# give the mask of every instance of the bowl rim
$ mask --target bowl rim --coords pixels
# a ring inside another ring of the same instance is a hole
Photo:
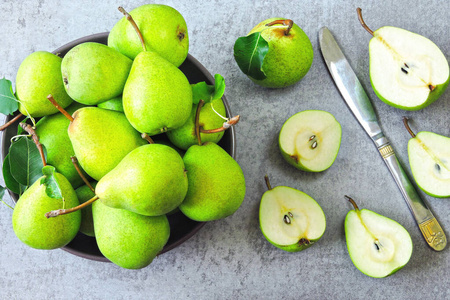
[[[79,44],[87,42],[92,42],[92,40],[108,38],[109,32],[103,32],[85,36],[66,43],[52,52],[54,54],[58,54],[69,50]],[[158,255],[158,256],[171,250],[177,247],[185,242],[197,233],[207,222],[197,222],[198,224],[189,232],[181,238],[162,250]],[[105,257],[87,253],[71,248],[73,247],[66,246],[59,248],[67,252],[80,257],[96,261],[107,262],[111,262]],[[201,71],[201,72],[210,82],[214,82],[214,78],[211,74],[198,60],[188,53],[186,60],[188,60],[197,68]],[[230,140],[231,148],[230,155],[235,160],[236,146],[236,139],[234,126],[226,130],[230,131],[230,135],[231,141]],[[1,147],[2,165],[5,158],[8,153],[8,150],[5,146],[7,135],[3,131],[1,141],[2,145]],[[232,116],[228,102],[224,94],[222,98],[225,108],[227,116]],[[16,203],[18,199],[18,195],[7,189],[11,199]],[[12,119],[14,115],[7,115],[5,119],[5,123]]]

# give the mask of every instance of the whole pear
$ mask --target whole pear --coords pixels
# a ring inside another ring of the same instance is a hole
[[[236,161],[224,150],[219,146],[214,143],[207,142],[201,146],[195,145],[190,147],[183,158],[187,172],[189,186],[185,200],[180,204],[180,209],[188,218],[198,221],[210,221],[224,218],[232,214],[239,208],[243,201],[245,196],[245,179],[242,170]]]
[[[52,94],[58,101],[60,106],[64,108],[71,104],[73,100],[69,96],[66,92],[61,77],[61,65],[62,59],[56,55],[43,51],[39,51],[31,54],[23,61],[19,67],[16,78],[16,93],[17,97],[20,101],[19,106],[19,110],[22,114],[34,117],[39,117],[56,113],[58,110],[47,99],[47,95]]]
[[[186,23],[182,15],[175,9],[167,5],[153,4],[147,4],[134,9],[130,13],[140,30],[144,39],[147,50],[154,51],[161,55],[164,58],[177,67],[181,65],[187,56],[189,48],[189,41]],[[138,54],[143,51],[140,40],[133,27],[127,19],[124,17],[118,21],[112,29],[108,37],[108,45],[125,55],[131,59],[135,59]]]
[[[149,144],[140,147],[132,151],[111,171],[102,178],[98,183],[95,192],[103,203],[114,208],[120,208],[144,215],[151,216],[156,216],[165,214],[178,207],[183,200],[186,194],[188,186],[188,181],[184,166],[183,160],[177,152],[169,146],[158,144]]]
[[[305,33],[295,22],[287,35],[286,28],[279,25],[267,26],[265,25],[277,20],[284,20],[281,18],[270,18],[256,25],[249,33],[249,35],[255,32],[261,32],[261,36],[268,42],[269,48],[263,62],[262,69],[267,77],[263,80],[259,80],[249,77],[254,82],[264,87],[277,88],[282,88],[293,84],[297,82],[305,76],[311,67],[313,59],[313,50],[312,45],[308,37]]]
[[[146,143],[141,137],[139,133],[132,127],[123,113],[96,107],[85,107],[76,111],[73,115],[74,120],[70,124],[68,130],[68,134],[77,158],[81,166],[86,172],[90,176],[96,180],[100,180],[104,175],[117,166],[122,159],[130,152],[136,148]]]
[[[119,96],[112,99],[108,100],[104,102],[99,103],[97,106],[100,108],[108,109],[117,111],[122,112],[124,112],[123,107],[122,100],[122,96]]]
[[[173,129],[180,127],[186,122],[190,115],[192,107],[192,89],[187,78],[179,69],[156,53],[148,51],[142,52],[135,58],[123,92],[123,106],[125,114],[130,122],[136,130],[151,135],[155,135]]]
[[[88,105],[95,105],[115,97],[119,96],[122,92],[132,64],[131,60],[117,51],[105,45],[91,42],[87,42],[78,45],[73,48],[64,56],[61,66],[62,76],[65,88],[68,94],[76,101]],[[59,102],[58,98],[54,98]]]
[[[70,208],[79,205],[76,193],[67,179],[62,175],[58,173],[53,173],[60,186],[64,200],[51,198],[46,194],[45,185],[40,185],[40,178],[26,190],[19,199],[14,209],[12,219],[13,229],[17,237],[24,243],[31,247],[38,249],[54,249],[62,247],[68,244],[76,235],[80,227],[81,219],[81,212],[77,211],[70,214],[48,219],[45,217],[45,213],[54,210],[65,208]]]
[[[79,231],[88,236],[94,237],[95,235],[93,222],[92,209],[92,204],[81,209],[81,223]],[[95,196],[95,194],[87,185],[83,185],[75,190],[77,196],[80,204],[85,202],[89,200]],[[91,184],[94,188],[96,186],[96,182],[91,182]]]
[[[193,104],[190,116],[183,126],[173,130],[169,131],[166,133],[170,141],[176,146],[186,151],[189,147],[198,143],[197,137],[195,131],[195,117],[198,104]],[[214,112],[213,108],[221,115],[226,115],[225,107],[223,103],[222,99],[216,99],[207,103],[201,108],[199,118],[199,126],[206,130],[220,128],[223,124],[224,120]],[[224,132],[222,132],[206,134],[207,133],[200,133],[202,142],[211,142],[218,143],[223,136]]]
[[[111,208],[100,201],[95,201],[92,205],[92,209],[94,224],[96,241],[101,253],[113,263],[123,268],[132,269],[137,269],[142,268],[150,264],[167,242],[170,234],[170,228],[169,223],[165,215],[154,217],[145,216],[122,209]]]
[[[45,146],[47,153],[47,163],[55,167],[57,171],[67,178],[74,188],[81,186],[83,182],[81,178],[72,163],[71,157],[75,155],[72,145],[67,132],[70,122],[64,115],[58,113],[44,117],[37,122],[35,130],[40,142]],[[69,106],[66,110],[70,114],[74,113],[77,109],[84,107],[84,105],[75,102]]]

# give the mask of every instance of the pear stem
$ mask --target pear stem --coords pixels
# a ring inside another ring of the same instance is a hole
[[[272,189],[269,179],[268,175],[265,175],[264,180],[265,178],[266,187],[267,185],[268,190],[272,190]]]
[[[350,197],[346,195],[345,194],[345,198],[352,204],[356,211],[359,211],[359,208],[354,200]]]
[[[45,216],[47,218],[57,217],[57,216],[66,214],[74,212],[84,208],[85,207],[86,207],[94,202],[100,198],[96,195],[94,197],[87,201],[75,207],[67,209],[64,209],[54,210],[46,213]]]
[[[3,131],[4,130],[9,126],[19,119],[23,116],[25,116],[21,113],[19,113],[19,114],[9,121],[1,126],[0,127],[0,131]]]
[[[71,160],[77,172],[82,179],[83,181],[89,188],[92,192],[95,192],[94,188],[92,186],[85,176],[84,175],[81,170],[79,166],[79,164],[76,156],[71,156]]]
[[[405,127],[412,137],[413,138],[417,137],[416,136],[415,134],[411,129],[408,123],[408,119],[405,115],[403,118],[403,122]]]
[[[266,24],[265,26],[272,26],[278,24],[284,25],[289,27],[285,30],[285,34],[286,36],[289,35],[291,28],[292,30],[293,24],[294,24],[292,20],[288,19],[284,19],[280,20],[276,20]]]
[[[203,106],[205,102],[201,99],[198,104],[195,117],[195,132],[198,140],[198,144],[201,146],[202,145],[200,131],[199,118],[201,109]]]
[[[208,134],[221,132],[224,131],[232,126],[236,125],[239,121],[240,120],[240,116],[238,115],[234,117],[233,117],[226,122],[224,122],[222,127],[214,129],[208,130],[206,130],[202,128],[200,128],[200,132]]]
[[[19,123],[20,126],[29,134],[30,134],[33,140],[36,145],[41,157],[43,163],[43,167],[47,165],[43,149],[42,145],[39,141],[39,137],[37,135],[35,131],[31,125],[26,123]]]
[[[143,139],[147,140],[149,144],[154,144],[154,142],[151,138],[147,133],[142,133],[141,136]]]
[[[374,36],[374,32],[368,27],[363,19],[362,14],[362,9],[358,7],[357,10],[357,12],[358,18],[363,28],[367,31],[373,36]]]
[[[124,14],[127,19],[131,24],[135,30],[139,38],[144,51],[147,51],[143,36],[139,28],[136,23],[132,17],[124,8],[120,6],[118,9],[118,10]]]
[[[47,96],[47,98],[62,114],[71,122],[73,122],[74,118],[65,110],[58,104],[51,94]]]

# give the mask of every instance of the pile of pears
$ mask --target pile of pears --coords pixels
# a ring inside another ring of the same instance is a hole
[[[73,48],[62,58],[48,52],[35,52],[28,56],[19,67],[16,80],[16,94],[20,102],[20,113],[34,118],[42,117],[35,126],[35,131],[46,150],[46,162],[56,170],[55,177],[62,194],[62,200],[48,196],[44,182],[48,170],[20,196],[13,213],[13,228],[18,238],[27,245],[39,249],[55,249],[66,245],[80,232],[95,237],[99,249],[106,258],[123,268],[136,269],[148,266],[168,241],[170,229],[166,214],[179,210],[190,219],[201,222],[222,219],[232,214],[240,207],[245,195],[245,180],[242,170],[235,160],[217,144],[223,136],[223,131],[209,134],[200,132],[199,127],[206,130],[222,127],[225,108],[221,98],[201,106],[193,103],[192,86],[179,67],[187,57],[189,45],[187,27],[184,19],[178,11],[166,5],[149,4],[138,7],[129,13],[119,8],[125,15],[112,29],[108,38],[108,45],[90,42],[80,44]],[[150,137],[166,133],[170,142],[154,143]],[[77,172],[72,160],[73,155],[79,163],[82,173]]]

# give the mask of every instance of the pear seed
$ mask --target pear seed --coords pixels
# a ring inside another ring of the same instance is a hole
[[[317,137],[314,135],[312,135],[309,139],[309,141],[311,141]]]
[[[403,68],[400,69],[406,74],[408,74],[408,71]]]
[[[315,149],[317,146],[317,141],[315,141],[311,146],[312,149]]]
[[[284,215],[283,221],[287,224],[291,224],[291,220],[288,215]]]
[[[293,214],[290,212],[288,212],[288,215],[292,218],[293,218]]]
[[[436,163],[435,166],[436,169],[439,173],[441,169],[439,164]]]

